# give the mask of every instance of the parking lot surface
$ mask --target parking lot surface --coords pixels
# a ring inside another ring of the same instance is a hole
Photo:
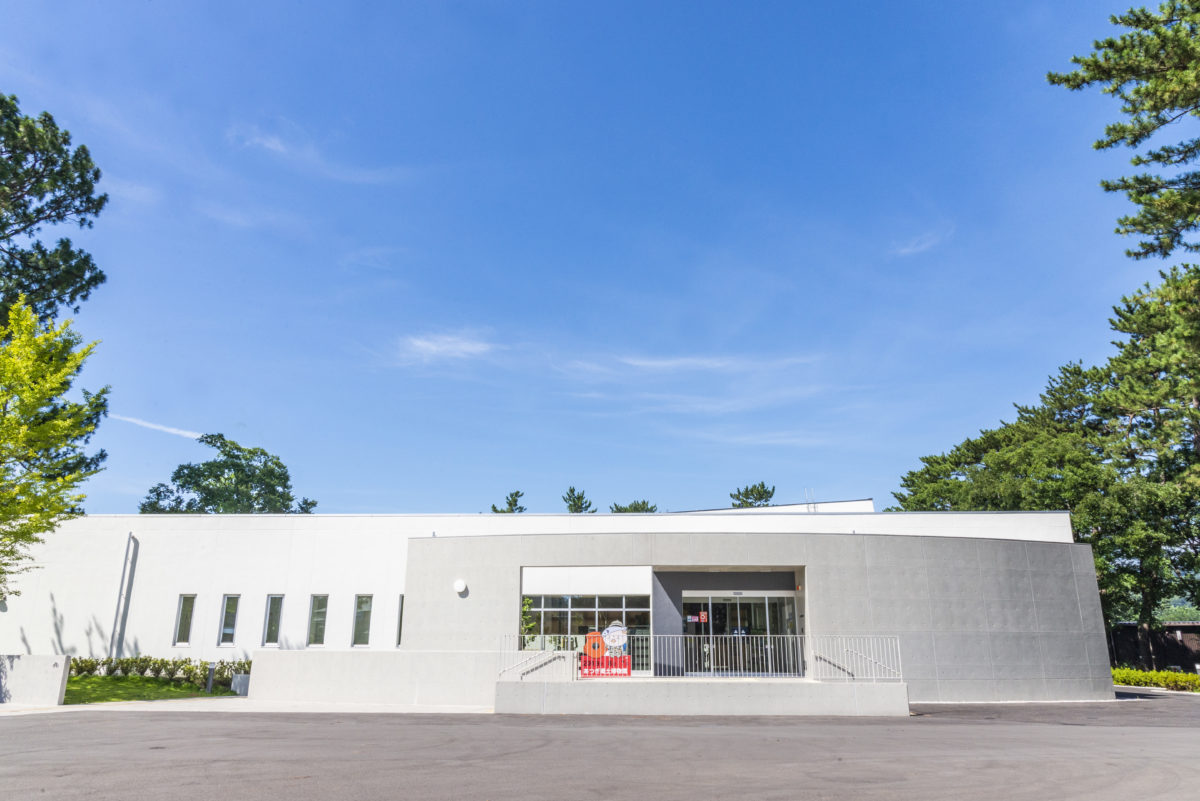
[[[493,716],[489,715],[289,714],[186,712],[85,711],[0,718],[0,797],[6,799],[148,799],[305,801],[309,799],[628,799],[912,799],[953,801],[999,799],[1175,799],[1195,797],[1200,781],[1200,697],[1145,694],[1139,699],[1105,703],[990,705],[914,705],[911,718],[654,718]]]

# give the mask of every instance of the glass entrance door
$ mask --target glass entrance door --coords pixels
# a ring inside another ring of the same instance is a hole
[[[683,614],[684,670],[689,674],[759,675],[794,674],[798,671],[799,648],[794,636],[797,632],[794,594],[784,592],[752,594],[733,591],[729,594],[686,592],[682,599]]]

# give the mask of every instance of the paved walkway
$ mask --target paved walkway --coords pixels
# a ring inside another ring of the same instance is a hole
[[[632,718],[469,715],[273,714],[253,710],[247,699],[153,702],[150,713],[134,705],[0,718],[0,797],[140,801],[229,801],[307,801],[311,799],[638,799],[644,801],[709,798],[803,801],[864,800],[978,801],[1180,799],[1194,796],[1200,780],[1200,697],[1142,693],[1138,699],[1104,703],[953,705],[917,705],[911,718]]]
[[[491,708],[474,706],[440,706],[295,702],[277,702],[257,701],[251,698],[232,696],[116,702],[55,706],[39,706],[6,704],[0,705],[0,717],[53,714],[59,715],[125,712],[160,713],[166,712],[183,713],[295,713],[318,714],[408,714],[412,713],[467,714],[491,713]]]

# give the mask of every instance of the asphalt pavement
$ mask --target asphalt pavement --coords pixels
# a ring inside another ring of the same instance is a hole
[[[744,718],[558,717],[488,715],[259,713],[102,710],[0,717],[0,799],[12,799],[305,801],[309,799],[646,799],[650,801],[720,799],[989,801],[1031,799],[1179,799],[1196,797],[1200,786],[1200,697],[1145,693],[1140,698],[1104,703],[956,705],[915,705],[910,718]]]

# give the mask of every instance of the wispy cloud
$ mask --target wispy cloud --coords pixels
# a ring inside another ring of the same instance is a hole
[[[713,430],[709,427],[703,427],[685,429],[675,428],[665,429],[664,433],[683,438],[699,440],[731,445],[762,446],[774,446],[798,448],[810,448],[821,447],[831,443],[827,437],[814,436],[810,432],[791,430],[735,432]]]
[[[903,257],[920,254],[933,249],[953,236],[955,230],[953,226],[946,226],[940,229],[927,232],[911,239],[894,245],[889,252],[893,255]]]
[[[130,423],[141,427],[195,440],[199,438],[202,434],[198,432],[178,428],[155,423],[136,418],[110,413],[108,417]]]
[[[716,392],[676,393],[634,393],[631,399],[638,404],[637,412],[667,412],[675,414],[712,415],[726,415],[785,405],[829,391],[827,387],[813,384],[767,388],[745,387],[739,386]]]
[[[442,361],[462,360],[481,357],[504,347],[483,339],[469,332],[460,332],[449,334],[435,334],[415,335],[403,337],[400,342],[398,355],[402,364],[425,364]]]
[[[217,202],[203,202],[196,205],[195,209],[199,214],[234,228],[248,229],[271,228],[296,228],[303,227],[299,218],[289,213],[266,208],[235,206]]]
[[[363,167],[343,164],[329,158],[294,124],[283,120],[281,127],[288,129],[287,133],[264,130],[255,125],[236,125],[227,130],[227,139],[239,147],[263,151],[304,171],[322,178],[352,184],[380,184],[391,183],[411,177],[413,172],[410,168],[397,166],[377,167]]]
[[[105,175],[99,185],[100,189],[107,193],[117,200],[147,205],[157,204],[162,199],[162,192],[155,187],[132,181],[123,180]]]
[[[712,371],[741,372],[774,369],[815,361],[814,357],[806,356],[789,356],[765,359],[753,357],[733,356],[682,356],[660,357],[636,356],[620,356],[615,359],[618,363],[643,370],[664,372],[685,371]]]
[[[347,270],[389,271],[396,266],[397,258],[405,252],[402,248],[382,246],[383,247],[365,247],[348,252],[337,261],[340,268]]]

